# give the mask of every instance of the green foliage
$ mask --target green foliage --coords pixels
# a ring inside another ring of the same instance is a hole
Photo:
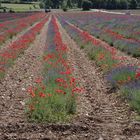
[[[82,7],[84,11],[89,10],[91,9],[92,5],[92,3],[90,1],[86,0],[84,0],[82,4]]]
[[[72,8],[72,2],[73,1],[69,0],[67,2],[67,7]]]
[[[81,9],[82,5],[83,0],[77,0],[77,5],[79,9],[80,7]]]
[[[114,67],[114,65],[118,64],[118,60],[116,60],[112,59],[112,54],[110,52],[103,48],[99,46],[100,47],[95,46],[91,43],[87,43],[89,44],[85,44],[85,51],[87,52],[88,56],[91,60],[95,60],[97,65],[100,66],[103,71],[106,72],[110,70]]]
[[[96,9],[100,8],[99,9],[101,8],[108,9],[127,9],[129,4],[129,1],[127,0],[91,0],[93,4],[93,8],[98,8]]]
[[[129,100],[130,104],[131,107],[137,110],[137,111],[140,115],[140,90],[138,89],[133,89],[123,88],[122,87],[121,92],[123,95],[125,97]]]
[[[68,90],[66,95],[62,95],[62,94],[55,93],[54,89],[58,89],[60,87],[53,82],[55,81],[51,81],[48,85],[48,86],[45,90],[45,91],[40,88],[40,90],[38,87],[38,91],[35,92],[35,94],[36,96],[28,101],[27,104],[27,108],[26,112],[30,121],[42,122],[46,121],[47,122],[64,122],[69,120],[70,115],[75,113],[76,109],[76,100],[74,95],[73,97],[69,91]],[[45,95],[46,96],[41,98],[39,95],[42,91]]]
[[[46,7],[45,6],[45,5],[42,1],[41,3],[40,1],[39,6],[41,9]]]
[[[129,4],[127,0],[121,0],[118,4],[118,8],[121,9],[127,9],[128,8],[128,4]]]
[[[81,45],[80,48],[83,49],[86,47],[83,45]]]
[[[138,4],[136,0],[131,0],[130,3],[130,8],[132,9],[136,9]]]
[[[0,72],[0,79],[3,79],[5,75],[5,72]]]
[[[67,7],[63,7],[63,11],[66,12],[68,10]]]
[[[65,13],[68,9],[67,8],[67,2],[65,1],[63,1],[62,8],[62,9]]]
[[[108,9],[136,9],[140,4],[140,0],[87,0],[91,2],[92,6],[92,8],[101,9],[101,8]],[[70,8],[76,7],[80,8],[82,7],[82,3],[85,1],[82,0],[38,0],[41,4],[40,5],[41,8],[45,8],[46,6],[54,8],[60,8],[64,9],[61,7],[63,7],[63,3],[66,3],[66,6]],[[28,1],[29,0],[0,0],[0,2],[17,3],[25,3],[34,1],[38,1],[36,0],[32,0]]]

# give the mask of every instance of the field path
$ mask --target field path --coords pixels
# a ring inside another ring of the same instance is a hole
[[[136,124],[136,122],[132,122],[132,120],[133,112],[129,110],[128,106],[125,102],[120,100],[115,94],[111,93],[110,94],[111,90],[107,83],[103,77],[103,75],[97,68],[97,67],[94,62],[89,61],[87,56],[83,53],[75,43],[69,36],[64,29],[60,26],[61,32],[62,33],[64,42],[67,44],[70,49],[69,53],[69,57],[70,61],[74,67],[75,71],[75,75],[77,75],[79,80],[80,84],[84,87],[85,91],[81,96],[80,99],[79,110],[80,110],[79,114],[81,114],[77,119],[77,123],[82,123],[82,124],[87,126],[88,125],[90,131],[89,134],[85,135],[85,137],[80,135],[79,138],[77,135],[77,138],[88,139],[101,139],[99,140],[105,139],[110,140],[115,139],[117,140],[122,139],[126,139],[126,140],[130,139],[134,140],[135,139],[140,139],[140,125],[138,125],[138,128],[134,128]]]

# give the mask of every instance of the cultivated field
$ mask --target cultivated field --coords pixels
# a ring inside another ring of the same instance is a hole
[[[0,103],[0,140],[26,139],[31,140],[43,140],[47,139],[54,140],[105,140],[140,140],[140,21],[140,16],[126,15],[120,15],[98,12],[62,12],[57,11],[50,13],[39,12],[23,13],[11,13],[0,14]]]

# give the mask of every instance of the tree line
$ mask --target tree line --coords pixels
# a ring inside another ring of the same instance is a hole
[[[91,4],[91,8],[102,9],[135,9],[140,7],[140,0],[0,0],[0,1],[5,2],[11,2],[15,3],[14,2],[18,3],[31,2],[36,1],[40,2],[40,7],[43,8],[47,7],[58,8],[66,7],[69,8],[78,8],[76,7],[81,8],[83,3],[84,1],[85,3],[85,1]]]
[[[140,0],[91,0],[92,4],[92,7],[94,8],[101,9],[99,8],[108,9],[134,9],[138,8],[140,1]]]
[[[76,7],[80,8],[82,7],[82,3],[85,2],[85,1],[90,3],[91,4],[91,8],[102,9],[134,9],[138,8],[140,4],[140,0],[41,0],[42,5],[47,6],[54,8],[56,8],[65,7],[63,6],[70,8],[76,8]]]

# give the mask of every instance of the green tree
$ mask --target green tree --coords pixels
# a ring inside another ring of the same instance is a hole
[[[127,9],[128,7],[128,1],[126,0],[120,0],[120,8],[123,9]]]
[[[130,9],[136,9],[138,4],[136,0],[131,0],[130,3]]]
[[[77,0],[77,4],[78,8],[81,8],[82,6],[83,0]]]
[[[98,8],[99,2],[98,4],[98,0],[90,0],[92,3],[92,8]]]
[[[72,8],[72,2],[73,1],[69,0],[67,2],[67,7]]]
[[[87,0],[84,0],[82,4],[82,7],[84,11],[86,10],[90,10],[92,6],[92,2]]]
[[[52,5],[52,4],[51,0],[41,0],[41,5],[40,3],[41,8],[51,7]]]

